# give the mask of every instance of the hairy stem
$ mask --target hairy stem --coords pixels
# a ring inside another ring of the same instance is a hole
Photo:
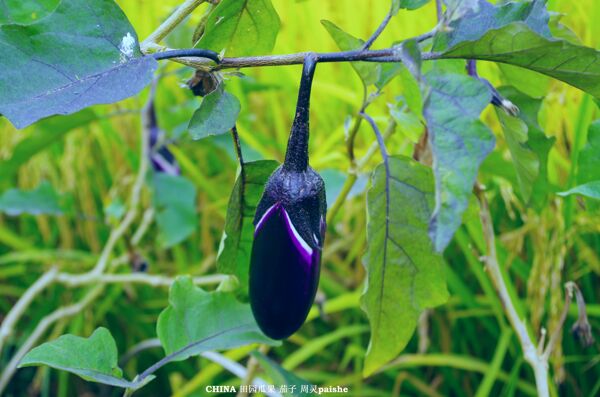
[[[329,62],[349,62],[356,61],[379,62],[392,62],[397,63],[402,61],[401,57],[395,54],[395,47],[377,50],[357,50],[323,53],[318,53],[306,52],[277,55],[223,58],[219,64],[215,66],[212,59],[200,58],[193,55],[197,49],[181,50],[174,50],[154,44],[155,45],[148,45],[143,51],[147,54],[154,54],[162,52],[179,51],[177,57],[165,55],[160,59],[170,59],[176,62],[195,68],[206,70],[236,69],[250,67],[277,66],[303,64],[307,55],[314,54],[317,58],[318,62],[324,63]],[[442,56],[438,53],[426,52],[422,54],[422,60],[431,60],[438,59]],[[424,39],[432,37],[428,34],[423,36]]]

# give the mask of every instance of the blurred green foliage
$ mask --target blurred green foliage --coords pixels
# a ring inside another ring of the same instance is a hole
[[[318,385],[349,385],[351,396],[409,396],[535,395],[532,372],[523,362],[521,348],[506,321],[501,304],[479,258],[486,252],[474,201],[464,216],[464,223],[445,253],[447,282],[451,297],[447,304],[430,312],[397,362],[366,380],[361,376],[369,337],[366,316],[360,309],[358,298],[365,276],[361,260],[365,250],[366,220],[364,182],[329,226],[320,287],[324,300],[322,316],[315,308],[301,331],[268,353],[270,358],[298,376]],[[52,118],[18,132],[4,119],[0,119],[0,186],[3,192],[13,187],[30,190],[47,180],[59,193],[71,195],[70,211],[61,216],[0,216],[0,322],[17,299],[48,267],[57,266],[63,271],[81,272],[91,269],[114,223],[119,203],[126,202],[138,164],[140,117],[146,94],[112,105],[98,106],[71,116]],[[519,190],[518,175],[510,161],[511,142],[505,139],[495,111],[489,106],[482,117],[497,137],[497,148],[483,164],[479,178],[491,192],[490,204],[496,228],[499,259],[521,308],[538,334],[542,326],[552,330],[564,301],[562,284],[569,279],[578,282],[585,296],[593,329],[600,330],[600,206],[592,200],[551,195],[549,200],[527,207]],[[181,86],[193,72],[174,63],[164,64],[156,94],[159,125],[177,143],[172,148],[184,175],[194,183],[198,216],[195,231],[183,242],[165,250],[157,241],[158,227],[153,224],[135,253],[148,263],[148,273],[173,276],[181,274],[202,275],[216,273],[216,259],[237,164],[229,136],[219,136],[195,142],[184,132],[200,101]],[[594,142],[588,142],[588,127],[600,114],[592,97],[555,80],[525,78],[522,71],[480,62],[479,73],[495,85],[536,83],[532,93],[545,94],[538,121],[540,129],[554,141],[547,161],[548,191],[565,191],[589,180],[581,170]],[[267,159],[282,160],[294,111],[300,66],[243,69],[244,78],[225,72],[228,88],[241,102],[239,125],[246,160]],[[311,165],[336,177],[327,180],[334,191],[340,174],[348,169],[345,138],[346,119],[356,114],[364,98],[363,84],[349,63],[321,64],[315,75],[311,119]],[[375,30],[390,7],[387,1],[323,0],[272,0],[282,24],[272,53],[338,50],[320,20],[330,21],[356,37],[365,39]],[[156,318],[168,304],[168,288],[117,284],[108,286],[90,307],[70,319],[57,322],[44,337],[49,340],[67,332],[87,336],[100,325],[111,330],[121,355],[139,342],[156,337]],[[557,348],[551,362],[553,377],[563,381],[555,392],[560,395],[594,397],[600,394],[600,352],[597,344],[584,351],[568,331],[576,318],[575,306],[568,317],[561,350]],[[205,396],[205,384],[239,384],[239,380],[203,357],[164,366],[151,384],[138,392],[140,396]],[[91,395],[113,396],[118,392],[48,368],[21,369],[10,384],[6,395],[76,396]],[[600,3],[594,0],[566,1],[548,0],[549,10],[565,14],[562,20],[586,45],[600,47]],[[54,286],[42,294],[23,317],[11,342],[19,345],[45,315],[58,307],[79,300],[86,290]],[[429,31],[436,25],[434,2],[416,11],[401,10],[377,42],[375,48]],[[118,0],[141,39],[148,36],[180,1]],[[388,121],[388,104],[395,104],[407,87],[406,79],[396,78],[384,89],[381,97],[368,108],[378,123]],[[411,156],[417,142],[411,123],[399,124],[387,147],[392,154]],[[191,47],[190,37],[203,14],[204,5],[165,41],[173,48]],[[148,350],[128,361],[123,369],[129,378],[162,357],[161,350]],[[374,139],[367,123],[359,126],[355,147],[357,159],[367,152]],[[225,352],[226,357],[245,364],[253,347],[242,347]],[[0,357],[0,368],[7,364],[13,348],[5,348]],[[119,241],[115,256],[128,255],[129,246]],[[151,208],[152,196],[147,190],[142,197],[144,208]],[[364,170],[372,170],[380,160],[375,156]]]

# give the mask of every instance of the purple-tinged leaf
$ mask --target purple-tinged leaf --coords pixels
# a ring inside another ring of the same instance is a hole
[[[63,0],[53,14],[29,26],[5,25],[0,27],[0,52],[7,55],[0,58],[0,113],[4,115],[18,128],[23,128],[42,118],[56,114],[70,114],[92,105],[116,102],[136,94],[150,82],[158,63],[151,57],[143,56],[140,51],[137,37],[133,28],[114,0],[98,0],[92,4],[86,1],[72,0]]]
[[[494,148],[495,140],[493,134],[479,119],[481,111],[490,103],[491,95],[489,88],[479,80],[468,76],[448,73],[440,74],[430,72],[425,77],[429,94],[425,101],[423,113],[426,120],[429,133],[429,140],[434,160],[433,164],[436,187],[435,207],[430,224],[430,234],[436,250],[440,252],[444,250],[462,221],[462,214],[466,210],[480,164]]]

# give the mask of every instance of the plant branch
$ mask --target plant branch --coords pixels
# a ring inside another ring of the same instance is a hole
[[[66,273],[58,273],[55,280],[70,287],[75,287],[98,283],[99,284],[144,284],[152,286],[159,286],[168,287],[172,285],[175,280],[175,278],[138,272],[139,273],[121,274],[102,274],[84,278],[74,275]],[[229,278],[228,275],[215,274],[211,275],[193,278],[194,285],[202,286],[218,284]]]
[[[215,66],[212,59],[200,58],[194,56],[194,51],[199,51],[196,49],[190,49],[174,50],[164,47],[155,45],[146,47],[144,53],[149,54],[156,54],[160,52],[166,52],[170,54],[175,54],[170,51],[180,51],[181,56],[173,58],[167,56],[163,59],[170,59],[176,62],[192,67],[200,69],[211,69],[216,70],[237,68],[292,65],[303,64],[305,57],[310,54],[315,54],[317,61],[322,63],[331,62],[350,62],[355,61],[378,62],[393,62],[397,63],[402,61],[401,57],[397,55],[394,47],[376,50],[355,50],[325,53],[318,53],[306,52],[277,55],[223,58],[219,64]],[[440,53],[430,52],[422,53],[422,60],[432,60],[441,58]],[[428,34],[422,36],[424,39],[432,37]],[[188,51],[190,55],[185,55]]]
[[[143,53],[150,46],[159,42],[163,39],[189,15],[199,6],[207,0],[187,0],[177,8],[159,27],[144,40],[141,46]]]
[[[31,303],[43,290],[54,282],[58,271],[55,267],[53,267],[45,273],[30,287],[26,291],[8,313],[0,327],[0,354],[2,351],[3,345],[7,338],[12,334],[14,327]]]
[[[157,60],[161,60],[177,58],[188,57],[206,58],[212,60],[217,63],[221,63],[220,62],[219,54],[215,52],[210,50],[200,49],[175,49],[171,50],[167,50],[153,53],[152,57]]]
[[[489,209],[487,199],[483,190],[477,187],[475,188],[480,204],[480,215],[487,251],[487,255],[483,258],[490,278],[496,289],[505,311],[507,317],[519,340],[525,360],[530,364],[534,372],[536,383],[537,392],[539,397],[549,397],[548,374],[548,362],[536,346],[529,333],[527,324],[525,320],[521,319],[511,298],[502,273],[500,269],[500,265],[497,258],[495,236],[493,228],[492,218]]]
[[[37,342],[52,324],[61,319],[71,317],[79,313],[91,303],[103,290],[103,285],[97,285],[88,292],[81,301],[73,305],[62,307],[56,310],[42,319],[37,325],[34,330],[13,356],[0,376],[0,394],[1,394],[14,374],[20,361],[28,351],[32,349]]]
[[[245,369],[245,376],[241,377],[242,381],[242,386],[246,386],[250,385],[254,383],[257,371],[259,367],[259,362],[255,357],[251,355],[248,360],[247,365]],[[240,389],[236,397],[247,397],[250,395],[248,389],[240,387]],[[263,344],[259,348],[259,352],[263,354],[267,354],[269,347]]]
[[[384,19],[376,30],[371,36],[365,43],[362,48],[364,50],[368,50],[375,41],[381,34],[387,26],[390,20],[393,15],[393,4],[392,4],[389,10]]]

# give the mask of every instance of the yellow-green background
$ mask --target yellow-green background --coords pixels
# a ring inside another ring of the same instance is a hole
[[[348,201],[329,229],[321,287],[327,297],[340,305],[326,319],[314,319],[272,355],[287,368],[319,385],[349,385],[354,396],[425,395],[474,395],[493,356],[497,342],[482,331],[481,318],[494,320],[490,294],[479,277],[484,273],[470,273],[479,264],[467,232],[458,235],[462,242],[453,244],[446,255],[450,265],[477,299],[478,309],[464,308],[463,294],[454,293],[449,303],[431,315],[431,359],[416,360],[363,381],[361,374],[362,361],[368,342],[368,323],[357,303],[364,275],[360,260],[364,251],[365,223],[364,194]],[[107,237],[109,227],[103,218],[103,207],[117,199],[125,200],[135,172],[139,126],[137,111],[142,105],[146,94],[114,105],[97,106],[97,112],[108,117],[75,131],[25,164],[18,173],[18,187],[30,188],[47,179],[59,191],[74,194],[78,217],[28,217],[16,219],[0,216],[0,317],[44,269],[54,264],[74,273],[88,270]],[[193,142],[184,135],[176,151],[185,175],[191,178],[198,188],[199,230],[182,245],[163,251],[154,243],[154,228],[142,244],[142,254],[149,259],[149,272],[171,275],[191,273],[197,275],[215,272],[215,260],[224,220],[228,196],[235,177],[236,164],[222,148],[221,142],[207,141]],[[240,133],[256,157],[282,159],[295,104],[300,65],[242,70],[258,83],[277,87],[247,93],[237,77],[225,75],[230,89],[241,100]],[[355,36],[366,39],[389,10],[387,0],[272,0],[282,24],[273,53],[338,50],[319,20],[328,19]],[[312,98],[311,163],[317,170],[347,170],[343,122],[354,115],[363,100],[362,84],[348,63],[318,65]],[[50,339],[67,332],[88,336],[97,325],[107,326],[115,336],[121,353],[144,339],[155,337],[154,326],[158,313],[167,305],[165,288],[111,286],[97,302],[76,317],[58,323],[46,337]],[[585,143],[585,130],[598,113],[592,101],[579,91],[553,80],[540,119],[547,135],[557,138],[549,160],[551,182],[565,189],[571,167],[571,149],[577,139]],[[523,240],[538,240],[536,247],[543,251],[545,227],[554,231],[563,213],[559,202],[540,215],[531,213],[524,225],[512,220],[510,211],[525,211],[514,197],[496,197],[493,203],[501,243],[514,256],[530,260],[524,253]],[[205,395],[202,385],[239,383],[216,365],[198,358],[169,366],[138,395],[159,396],[178,389],[177,395]],[[174,64],[168,64],[158,92],[159,122],[170,133],[180,133],[199,101],[180,85],[191,75]],[[562,395],[600,396],[598,345],[584,352],[566,332],[566,385]],[[576,32],[585,44],[598,49],[600,37],[600,2],[592,0],[566,1],[548,1],[550,10],[565,14],[563,22]],[[46,395],[80,395],[87,390],[100,396],[103,390],[64,373],[40,368],[33,380],[16,377],[11,389],[29,387]],[[436,25],[433,3],[416,12],[401,11],[373,47],[377,48],[430,30]],[[179,1],[118,0],[142,40],[172,11]],[[530,369],[522,363],[519,345],[513,334],[493,395],[509,395],[518,377],[531,388],[533,381]],[[582,277],[590,289],[598,291],[598,241],[567,261],[566,276]],[[81,292],[55,287],[34,303],[19,329],[27,331],[52,309],[75,299]],[[4,118],[0,122],[0,159],[9,158],[13,147],[36,129],[36,125],[17,132]],[[395,79],[369,111],[383,129],[388,118],[388,106],[402,91],[401,83]],[[192,29],[203,13],[203,5],[193,15],[186,29],[178,29],[168,41],[170,46],[189,46]],[[400,126],[389,142],[390,152],[411,155],[413,142]],[[598,233],[596,215],[579,212],[574,233]],[[361,155],[375,139],[364,122],[355,145]],[[161,356],[157,350],[124,368],[130,376]],[[495,65],[481,64],[479,73],[497,85],[505,82]],[[494,111],[487,110],[483,117],[498,135],[498,151],[507,156]],[[598,292],[589,298],[591,323],[599,324]],[[226,353],[245,364],[248,348]],[[71,260],[59,257],[62,250],[77,250],[82,256]],[[520,295],[525,299],[526,280],[516,280]],[[419,340],[415,336],[406,353],[416,353]],[[511,196],[510,186],[503,185],[503,194]],[[127,251],[124,245],[117,246],[118,255]],[[143,203],[151,202],[147,192]]]

